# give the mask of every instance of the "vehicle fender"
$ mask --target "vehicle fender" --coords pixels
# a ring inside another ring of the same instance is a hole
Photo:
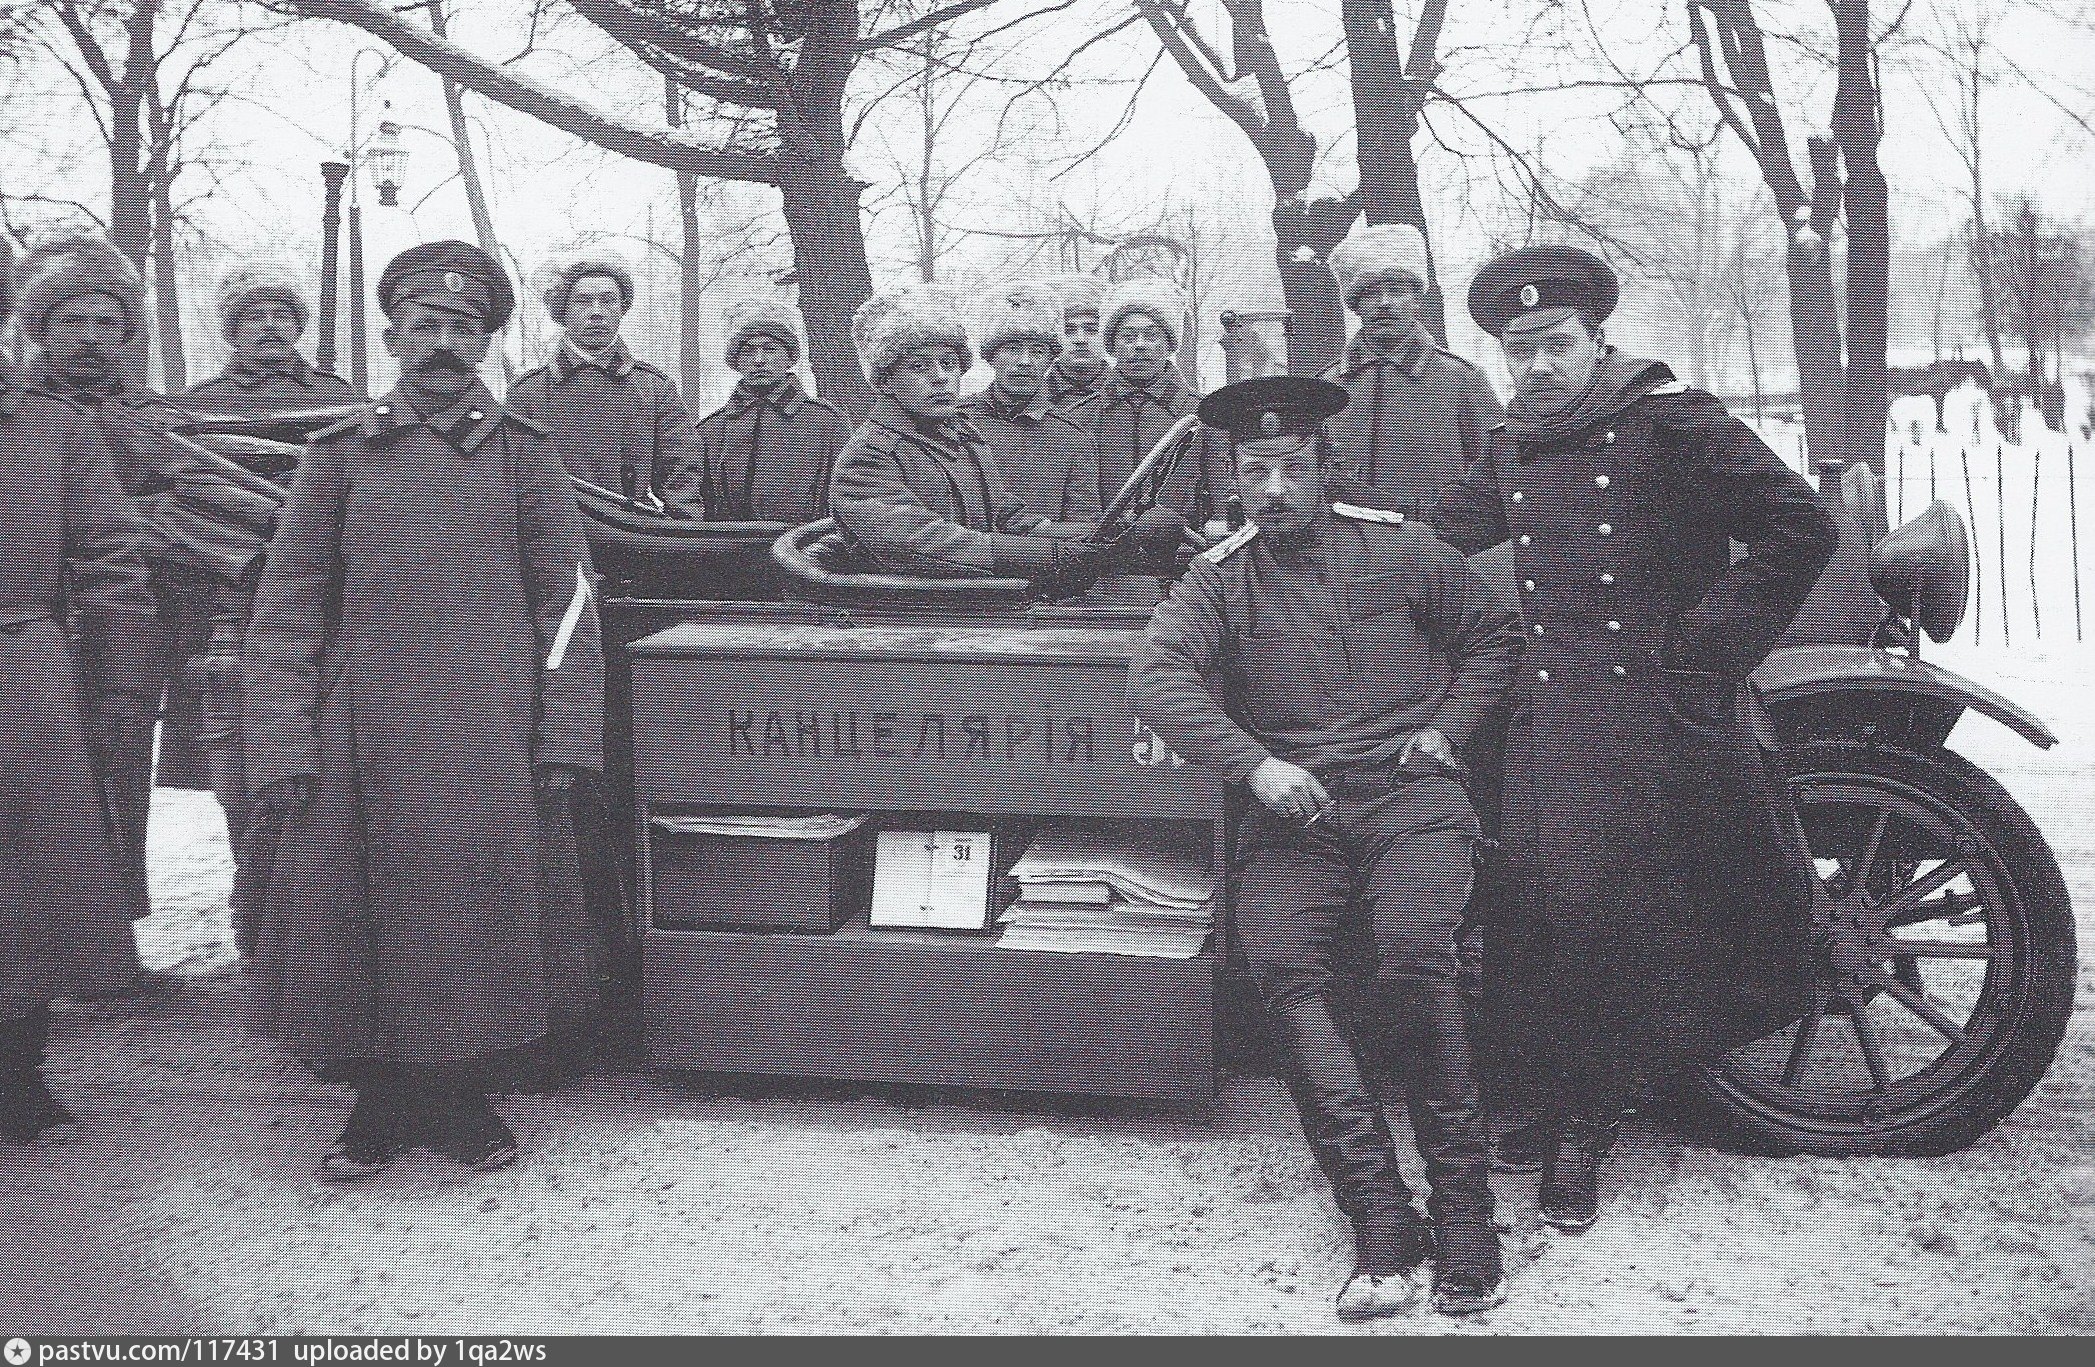
[[[1842,694],[1876,694],[1911,697],[1980,711],[2040,748],[2050,749],[2058,739],[2041,719],[1989,689],[1930,662],[1890,650],[1856,646],[1824,645],[1780,648],[1770,654],[1752,676],[1766,703],[1778,712],[1784,703]]]

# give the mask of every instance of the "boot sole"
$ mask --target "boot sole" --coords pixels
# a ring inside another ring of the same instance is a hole
[[[1439,1314],[1455,1316],[1484,1312],[1503,1305],[1507,1297],[1505,1286],[1502,1282],[1488,1292],[1478,1295],[1447,1295],[1437,1292],[1432,1297],[1433,1308]]]
[[[1542,1221],[1562,1232],[1576,1234],[1586,1232],[1597,1222],[1597,1215],[1582,1217],[1567,1216],[1544,1211],[1539,1214]]]
[[[513,1166],[520,1156],[520,1150],[513,1146],[506,1146],[491,1152],[477,1155],[465,1155],[448,1152],[443,1149],[433,1147],[432,1151],[472,1172],[485,1173],[496,1171]]]
[[[383,1173],[399,1157],[397,1153],[369,1161],[357,1160],[337,1151],[331,1151],[322,1158],[318,1167],[318,1174],[322,1181],[339,1184],[348,1184],[364,1181]]]

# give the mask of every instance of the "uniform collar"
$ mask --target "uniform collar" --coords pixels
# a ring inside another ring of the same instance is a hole
[[[583,351],[563,333],[562,341],[555,354],[552,365],[559,379],[566,380],[582,369],[590,367],[597,368],[616,378],[623,378],[631,372],[635,363],[622,337],[618,337],[602,352],[593,356]]]
[[[1263,532],[1257,539],[1256,545],[1263,546],[1274,561],[1282,565],[1293,566],[1300,565],[1317,556],[1328,541],[1334,517],[1326,503],[1320,505],[1304,535],[1292,540],[1283,540],[1269,531]]]
[[[250,359],[236,355],[226,365],[224,377],[244,389],[253,389],[272,379],[279,378],[289,379],[303,387],[312,387],[313,369],[303,356],[293,351],[283,363],[265,366],[257,364]]]
[[[929,426],[923,423],[892,398],[884,395],[877,400],[868,416],[869,421],[915,443],[943,450],[949,453],[960,453],[982,442],[980,434],[963,413]]]
[[[405,430],[422,425],[463,453],[472,454],[498,426],[503,412],[483,383],[477,381],[457,402],[441,412],[424,419],[396,387],[364,411],[362,434],[371,442],[386,443]]]
[[[1187,395],[1188,387],[1174,360],[1168,364],[1162,373],[1147,386],[1136,385],[1126,379],[1118,367],[1113,368],[1104,385],[1106,397],[1109,401],[1130,402],[1151,402],[1167,408],[1173,407]]]
[[[739,381],[727,400],[726,407],[730,416],[739,416],[756,406],[766,404],[778,410],[789,418],[796,414],[805,398],[796,376],[786,375],[767,392],[756,389],[744,381]]]
[[[1065,367],[1061,359],[1057,358],[1048,368],[1042,387],[1052,400],[1057,402],[1073,397],[1083,397],[1099,392],[1115,369],[1109,361],[1087,379],[1082,379]]]
[[[54,369],[46,355],[38,355],[31,377],[31,387],[54,396],[92,407],[124,398],[130,387],[121,370],[116,370],[98,381],[83,384],[74,381]]]
[[[1675,377],[1665,363],[1631,357],[1610,348],[1600,358],[1584,392],[1570,405],[1555,414],[1540,415],[1530,412],[1517,394],[1507,407],[1505,429],[1518,446],[1523,459],[1541,447],[1579,434],[1612,418]]]
[[[1348,379],[1372,366],[1380,364],[1392,365],[1414,380],[1422,378],[1435,345],[1423,323],[1415,320],[1413,326],[1394,351],[1386,353],[1373,348],[1358,333],[1347,345],[1342,373]]]
[[[971,413],[983,413],[1001,420],[1035,425],[1047,418],[1054,406],[1044,385],[1022,404],[1014,407],[1002,401],[993,384],[971,397],[968,408]]]

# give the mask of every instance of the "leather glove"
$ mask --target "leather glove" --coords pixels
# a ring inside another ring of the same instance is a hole
[[[108,777],[117,773],[129,757],[138,754],[151,730],[152,719],[138,701],[125,695],[113,695],[96,703],[89,718],[88,739],[91,762],[98,776]]]
[[[273,781],[267,784],[254,795],[252,808],[255,818],[279,820],[302,813],[312,800],[314,782],[309,776],[298,775]]]
[[[541,795],[549,797],[571,794],[577,783],[580,771],[573,766],[561,763],[548,762],[535,765],[535,779],[537,788]]]
[[[1047,596],[1059,596],[1078,591],[1096,581],[1107,570],[1109,549],[1089,542],[1028,535],[992,534],[992,572],[999,576],[1028,579]]]

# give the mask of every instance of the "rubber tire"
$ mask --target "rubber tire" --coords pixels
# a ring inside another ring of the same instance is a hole
[[[1997,1127],[2027,1096],[2051,1065],[2073,1010],[2077,968],[2075,923],[2070,896],[2049,845],[2026,812],[1995,779],[1947,748],[1924,752],[1819,739],[1784,752],[1785,768],[1792,774],[1840,772],[1883,776],[1930,793],[1960,811],[1993,845],[2010,875],[2011,915],[2019,919],[2026,982],[1986,1065],[1959,1106],[1859,1133],[1784,1125],[1764,1110],[1744,1108],[1723,1084],[1717,1066],[1700,1069],[1686,1081],[1686,1112],[1708,1138],[1753,1152],[1834,1156],[1937,1156],[1961,1150]]]

